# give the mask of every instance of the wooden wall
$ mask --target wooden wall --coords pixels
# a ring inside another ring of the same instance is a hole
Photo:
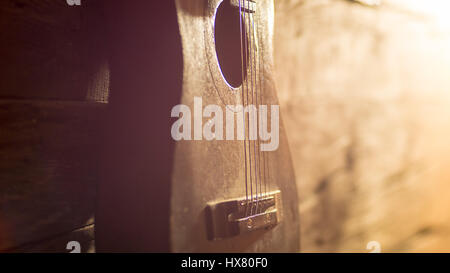
[[[0,4],[0,38],[2,42],[0,46],[1,66],[0,96],[10,98],[65,99],[63,100],[86,100],[88,93],[96,93],[89,88],[95,88],[104,79],[98,79],[98,74],[105,76],[104,70],[106,58],[104,47],[104,39],[102,29],[102,14],[96,6],[99,1],[83,1],[82,6],[69,6],[65,0],[5,0]]]
[[[333,0],[281,0],[276,2],[275,56],[279,97],[293,157],[300,198],[302,251],[349,251],[368,252],[366,245],[371,241],[379,241],[382,252],[411,251],[450,251],[449,187],[450,175],[450,128],[450,76],[450,22],[441,1],[383,0],[380,7],[372,8],[349,1]]]
[[[102,14],[96,6],[96,1],[83,1],[81,6],[68,6],[65,0],[7,0],[0,3],[0,76],[0,251],[66,251],[66,244],[73,239],[79,241],[83,252],[93,250],[93,230],[96,182],[98,178],[98,164],[99,148],[102,141],[101,128],[108,95],[109,77],[102,27]]]

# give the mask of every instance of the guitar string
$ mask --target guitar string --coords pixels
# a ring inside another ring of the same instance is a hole
[[[249,92],[251,96],[251,60],[250,37],[251,33],[250,32],[250,28],[248,23],[250,14],[248,11],[249,6],[248,0],[244,0],[244,11],[246,15],[245,25],[246,29],[246,34],[245,38],[246,38],[247,61],[247,110],[251,109],[250,108],[251,102],[249,95]],[[252,172],[253,168],[252,161],[252,151],[251,147],[252,145],[251,140],[250,133],[252,129],[251,127],[250,110],[246,114],[248,127],[248,131],[249,161],[249,168],[250,182],[253,188]],[[253,212],[254,196],[253,191],[251,195],[250,212],[251,216]]]
[[[261,96],[261,87],[258,83],[258,79],[261,72],[258,68],[258,61],[260,53],[258,44],[259,42],[257,28],[256,28],[259,17],[255,14],[253,17],[253,29],[255,37],[255,55],[256,53],[255,60],[255,71],[259,72],[255,74],[256,100],[256,104],[258,111],[257,110],[258,116],[258,133],[261,128],[260,117],[261,117],[260,108],[261,103],[262,105]],[[260,136],[261,135],[257,134],[258,138],[257,139],[257,147],[258,163],[259,185],[259,199],[261,202],[263,195],[262,183],[263,178],[261,174],[261,145]],[[256,27],[255,24],[255,19],[256,21]],[[258,90],[259,87],[259,92]]]
[[[250,4],[248,0],[244,0],[247,5],[244,4],[245,8],[246,18],[246,41],[247,47],[246,47],[248,55],[247,58],[247,75],[249,76],[247,79],[247,107],[248,111],[247,115],[248,129],[249,156],[250,161],[249,165],[250,171],[250,181],[253,189],[253,180],[257,180],[255,176],[252,177],[254,160],[252,160],[253,153],[252,150],[252,145],[251,132],[253,125],[251,118],[251,106],[253,102],[252,91],[253,91],[252,80],[252,57],[251,41],[250,14],[249,9],[250,11]],[[252,191],[251,198],[252,198],[250,206],[250,215],[254,214],[253,213],[254,204],[255,200],[255,196]]]
[[[251,22],[250,26],[251,28],[251,38],[252,40],[251,45],[252,63],[251,61],[252,75],[252,105],[254,101],[255,102],[254,106],[256,111],[254,118],[257,120],[254,120],[255,124],[254,124],[256,131],[256,140],[254,140],[254,152],[255,156],[254,161],[255,174],[256,194],[256,213],[260,212],[259,211],[259,207],[262,195],[262,180],[261,175],[260,144],[260,140],[258,136],[258,131],[259,127],[258,122],[259,113],[258,111],[259,107],[258,96],[258,85],[257,81],[258,75],[257,60],[258,52],[257,43],[258,43],[256,30],[255,25],[255,21],[256,11],[249,15]]]
[[[247,119],[245,116],[245,110],[244,113],[244,117],[246,118],[247,122],[247,131],[249,132],[244,132],[245,134],[245,138],[247,138],[249,149],[249,170],[250,190],[250,214],[252,213],[253,195],[252,169],[251,148],[249,134],[250,127],[249,126],[249,116]],[[244,1],[244,14],[243,18],[244,22],[244,28],[245,32],[244,39],[244,48],[245,58],[247,66],[248,66],[249,62],[249,58],[248,41],[248,33],[246,23],[247,25],[247,18],[245,6],[245,0]],[[248,95],[249,91],[249,82],[247,77],[246,84],[246,89],[247,87],[246,95],[246,99],[247,105],[248,107],[249,99]],[[246,215],[248,215],[248,210],[249,208],[247,203],[247,206],[246,211],[247,209]],[[248,74],[248,70],[246,66],[245,70],[247,75]]]
[[[264,73],[262,64],[263,60],[262,52],[262,44],[258,44],[260,45],[258,53],[259,53],[258,57],[259,74],[258,72],[259,78],[259,83],[260,93],[259,91],[260,99],[260,104],[265,105],[263,100],[264,98],[264,88],[263,81]],[[266,157],[264,151],[262,151],[260,147],[259,150],[263,163],[263,170],[264,192],[264,198],[266,198],[268,194],[267,189],[266,165]],[[261,27],[260,20],[259,18],[257,25],[257,33],[261,34]],[[260,126],[263,126],[262,125],[261,118],[260,121]],[[259,128],[261,131],[261,127]],[[260,144],[261,146],[261,141]],[[260,166],[261,168],[261,163]]]
[[[254,67],[254,73],[252,73],[252,87],[254,88],[252,94],[252,100],[254,98],[253,102],[255,103],[256,114],[255,118],[256,118],[255,122],[256,126],[256,138],[254,141],[255,167],[254,165],[255,170],[256,184],[256,213],[258,213],[260,197],[261,186],[261,177],[258,171],[259,161],[258,155],[259,155],[258,151],[259,147],[258,134],[258,102],[257,83],[256,79],[257,75],[256,60],[256,54],[257,50],[256,45],[256,38],[254,20],[254,13],[250,14],[251,22],[251,27],[252,47],[252,67]]]
[[[270,153],[267,152],[262,154],[266,155],[263,157],[264,161],[264,174],[266,178],[266,194],[270,193],[270,186],[271,180],[269,164],[270,160]],[[264,61],[264,56],[261,56],[260,61],[261,61],[260,64],[262,67],[262,74],[261,74],[264,78],[264,66],[265,68]],[[263,79],[263,82],[262,87],[265,91],[265,85],[264,80],[266,79]],[[269,109],[267,109],[268,114],[269,113]],[[268,130],[268,123],[266,129]],[[266,174],[266,170],[267,172],[267,177]],[[273,118],[272,115],[271,118]]]
[[[243,33],[242,24],[242,11],[241,0],[239,0],[239,4],[240,36],[240,40],[241,60],[242,82],[241,86],[242,90],[242,111],[243,119],[244,141],[244,153],[245,171],[244,176],[245,174],[245,183],[246,201],[247,207],[248,205],[248,190],[247,171],[247,152],[245,136],[246,127],[245,126],[245,120],[244,103],[245,105],[244,98],[244,83],[245,77],[244,72],[245,64],[244,66],[243,45],[243,41],[242,37]]]
[[[257,78],[258,80],[257,56],[258,52],[257,43],[258,43],[256,30],[255,27],[255,14],[252,14],[252,31],[253,31],[252,35],[254,40],[253,45],[254,46],[253,55],[254,55],[253,64],[255,67],[254,84],[255,82],[255,104],[257,111],[256,122],[257,126],[256,131],[257,129],[257,135],[256,133],[257,138],[255,142],[256,146],[255,151],[255,171],[259,177],[259,182],[257,181],[259,190],[256,194],[258,195],[258,201],[256,207],[256,212],[259,213],[259,207],[261,199],[261,170],[260,172],[261,167],[260,152],[259,154],[260,146],[259,137],[258,132],[260,124],[259,123],[259,115],[260,117],[259,109],[259,105],[258,94],[259,96],[258,87],[258,83]]]
[[[254,33],[253,14],[249,12],[248,18],[249,16],[249,23],[250,33],[249,37],[250,41],[250,61],[251,91],[252,101],[251,105],[252,110],[255,109],[255,90],[254,71],[256,75],[256,71],[254,69],[254,41]],[[255,180],[255,197],[256,201],[255,208],[255,213],[258,209],[259,202],[258,189],[258,184],[257,161],[257,141],[255,138],[253,141],[254,168]],[[257,124],[255,124],[255,114],[257,118],[257,112],[253,111],[253,116],[252,114],[253,123],[251,129],[253,133],[256,125],[256,131],[257,129]],[[250,12],[250,1],[248,1],[248,7]],[[257,139],[257,133],[256,136]]]

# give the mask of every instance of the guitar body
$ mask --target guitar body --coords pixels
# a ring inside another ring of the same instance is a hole
[[[216,14],[222,2],[231,5],[229,0],[190,0],[162,1],[135,0],[131,1],[109,0],[104,2],[110,51],[111,91],[105,128],[104,149],[101,164],[101,175],[98,187],[95,227],[96,231],[96,251],[104,252],[294,252],[299,250],[299,218],[297,192],[287,139],[281,117],[279,121],[279,143],[277,149],[261,152],[259,141],[242,140],[208,140],[203,136],[198,140],[174,140],[170,130],[178,119],[170,113],[176,105],[183,104],[195,112],[194,98],[201,98],[203,107],[216,105],[223,109],[223,120],[227,105],[248,105],[254,103],[242,94],[258,94],[258,105],[278,105],[274,81],[272,48],[274,9],[272,0],[256,0],[252,17],[251,30],[248,21],[243,22],[246,37],[253,38],[246,43],[253,48],[245,51],[251,57],[240,57],[244,73],[236,87],[231,87],[223,75],[227,74],[216,52]],[[238,48],[242,48],[239,40],[225,44],[224,51],[238,43]],[[202,118],[203,126],[208,122],[209,118]],[[226,15],[224,24],[220,24],[227,30]],[[245,140],[250,135],[247,126]],[[221,207],[227,199],[232,201]]]
[[[171,209],[171,247],[174,252],[293,252],[299,250],[299,218],[297,192],[287,139],[280,119],[280,137],[278,149],[274,151],[258,153],[259,157],[263,156],[266,163],[266,175],[261,177],[272,191],[279,190],[281,194],[281,207],[282,221],[273,228],[258,230],[245,234],[218,240],[207,240],[205,217],[207,203],[245,196],[245,173],[244,145],[243,141],[218,141],[212,140],[180,141],[176,143],[172,182]],[[242,86],[233,90],[226,84],[219,68],[220,64],[216,55],[214,41],[214,29],[215,15],[222,0],[194,1],[176,0],[176,5],[183,51],[183,79],[181,103],[194,109],[194,97],[201,97],[204,105],[218,105],[225,109],[227,105],[241,104]],[[258,60],[261,65],[253,65],[254,71],[258,73],[258,80],[264,88],[260,88],[263,103],[269,105],[278,105],[274,81],[272,47],[274,10],[272,0],[257,0],[257,12],[254,18],[258,40]]]

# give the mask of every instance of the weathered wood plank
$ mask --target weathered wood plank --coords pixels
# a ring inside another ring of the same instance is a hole
[[[448,197],[450,176],[450,95],[450,50],[450,25],[442,6],[425,1],[385,0],[379,8],[371,8],[346,1],[330,0],[321,1],[306,0],[275,1],[275,53],[278,93],[294,161],[300,198],[301,250],[307,252],[369,252],[366,248],[368,241],[380,242],[382,252],[397,252],[449,251],[450,231],[450,201]]]
[[[32,1],[12,0],[0,2],[0,63],[0,97],[13,98],[30,98],[76,100],[95,99],[100,91],[91,89],[104,88],[103,92],[107,92],[107,85],[101,83],[108,80],[109,76],[106,70],[106,54],[103,46],[102,15],[96,7],[98,2],[86,1],[80,6],[69,6],[64,0],[36,0]]]
[[[101,103],[45,101],[0,100],[0,251],[4,251],[12,248],[74,230],[93,223],[93,219],[99,148],[101,137],[102,116],[106,105]]]
[[[54,253],[91,253],[95,252],[94,227],[94,223],[89,225],[73,231],[58,235],[52,237],[48,239],[30,243],[21,246],[10,250],[10,252],[17,253],[45,253],[49,252]],[[68,243],[71,242],[75,242],[79,244],[79,249],[74,249],[76,248]]]

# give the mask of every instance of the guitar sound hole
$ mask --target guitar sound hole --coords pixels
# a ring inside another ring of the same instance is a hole
[[[239,9],[231,5],[229,1],[224,0],[219,6],[216,13],[216,17],[214,26],[215,45],[217,57],[222,74],[226,82],[231,86],[235,88],[239,87],[243,81],[243,71],[246,71],[247,65],[247,51],[244,43],[241,51],[241,43],[240,18]],[[244,23],[242,20],[242,37],[246,37]]]

